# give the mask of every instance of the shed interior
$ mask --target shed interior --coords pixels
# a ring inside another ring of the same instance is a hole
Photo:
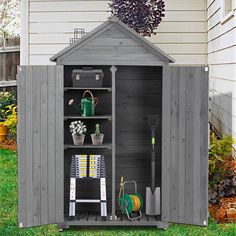
[[[107,219],[118,210],[117,200],[119,192],[121,175],[126,181],[133,180],[137,181],[138,191],[143,199],[144,205],[142,211],[143,215],[141,220],[150,221],[155,221],[160,220],[160,216],[148,217],[145,214],[145,195],[146,187],[151,187],[151,132],[146,119],[147,115],[158,114],[159,120],[156,135],[156,144],[157,148],[156,161],[156,186],[161,187],[161,134],[162,100],[162,66],[115,66],[117,71],[113,72],[110,65],[104,66],[91,66],[95,69],[101,69],[104,73],[103,84],[101,88],[81,88],[73,87],[71,76],[73,69],[81,69],[85,66],[74,66],[64,66],[64,163],[64,177],[65,175],[64,188],[65,193],[64,202],[64,209],[65,221],[67,221],[69,216],[70,172],[71,156],[74,154],[99,154],[104,155],[106,167]],[[82,117],[76,109],[68,105],[69,100],[73,98],[78,105],[86,89],[90,90],[94,96],[99,97],[99,103],[96,108],[95,116],[91,117]],[[100,204],[76,203],[76,216],[75,221],[100,221]],[[77,194],[78,198],[98,199],[100,194],[99,185],[99,180],[89,179],[80,179],[77,183]],[[70,122],[75,120],[81,120],[87,125],[87,134],[85,140],[84,146],[74,146],[73,142],[69,129]],[[102,133],[104,133],[104,141],[103,145],[96,147],[91,144],[90,134],[94,132],[96,123],[100,124]],[[133,193],[133,186],[129,185],[125,190],[129,194]],[[119,219],[124,222],[128,218],[124,216]],[[115,84],[111,84],[113,75],[115,79]],[[112,199],[116,199],[113,207]],[[111,185],[115,182],[115,188]],[[116,107],[111,107],[113,103]],[[115,136],[115,140],[111,139]]]

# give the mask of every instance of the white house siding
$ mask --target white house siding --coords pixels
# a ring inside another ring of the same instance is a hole
[[[84,28],[88,32],[93,29],[107,19],[110,14],[108,11],[108,1],[102,0],[93,1],[89,0],[22,0],[23,13],[22,30],[22,45],[21,64],[52,64],[49,60],[50,57],[68,45],[70,39],[73,35],[74,28]],[[175,59],[177,64],[204,64],[207,62],[206,57],[206,33],[205,24],[206,16],[205,12],[206,6],[206,0],[166,0],[166,16],[157,31],[157,35],[150,38],[151,41]]]
[[[207,5],[207,21],[208,43],[208,62],[210,69],[210,95],[211,99],[210,106],[211,111],[210,114],[210,119],[213,125],[223,134],[233,134],[236,138],[236,15],[224,23],[221,22],[223,9],[222,8],[222,0],[208,0]],[[236,5],[233,8],[235,11]],[[235,4],[236,0],[233,0]]]

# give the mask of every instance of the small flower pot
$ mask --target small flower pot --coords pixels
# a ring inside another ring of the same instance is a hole
[[[81,135],[72,135],[73,141],[75,146],[76,145],[83,145],[84,143],[85,135],[83,134]]]
[[[102,145],[103,144],[104,134],[100,134],[99,136],[96,136],[96,134],[91,134],[92,144],[95,145]]]

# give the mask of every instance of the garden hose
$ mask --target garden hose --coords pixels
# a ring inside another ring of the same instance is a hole
[[[130,195],[132,199],[133,203],[133,207],[134,208],[131,210],[135,212],[140,210],[141,208],[142,203],[141,202],[140,198],[136,195]]]
[[[120,199],[119,200],[119,205],[121,210],[127,210],[130,215],[133,212],[137,212],[141,210],[143,206],[143,201],[141,197],[138,193],[137,193],[130,195],[126,194],[122,195]]]
[[[120,185],[120,189],[118,197],[119,210],[117,215],[126,214],[128,219],[132,221],[138,219],[142,217],[142,213],[141,212],[143,205],[143,201],[141,196],[138,192],[137,194],[137,185],[135,181],[125,181],[124,182],[123,177],[121,177]],[[125,185],[128,184],[133,184],[134,186],[134,193],[132,194],[125,194]],[[135,213],[135,217],[133,214],[131,213]]]

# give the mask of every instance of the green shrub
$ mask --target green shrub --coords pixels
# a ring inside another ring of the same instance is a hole
[[[234,150],[233,145],[235,142],[232,136],[228,135],[224,136],[220,139],[216,137],[215,133],[212,132],[210,139],[209,159],[209,183],[210,185],[215,184],[221,180],[221,177],[224,171],[222,168],[222,164],[227,157],[232,157],[232,154]]]
[[[7,114],[8,109],[8,105],[9,106],[13,104],[16,104],[16,99],[15,92],[0,92],[0,121],[4,121],[6,117],[6,116],[10,114],[9,113]]]
[[[7,117],[6,117],[4,122],[4,126],[8,127],[9,131],[9,133],[10,137],[14,139],[15,137],[16,139],[17,129],[17,106],[14,104],[7,106],[7,109],[9,110],[6,111]]]

